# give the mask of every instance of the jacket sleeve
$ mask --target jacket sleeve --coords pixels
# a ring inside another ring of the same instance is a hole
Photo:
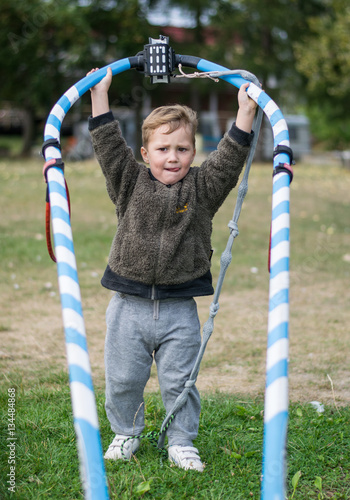
[[[254,133],[247,133],[237,128],[234,123],[229,132],[225,134],[219,143],[216,151],[211,153],[198,170],[197,181],[197,195],[200,203],[205,204],[213,217],[230,192],[236,185],[245,162]]]
[[[128,200],[135,185],[142,166],[136,160],[132,150],[127,145],[121,133],[119,123],[114,119],[112,111],[93,118],[89,117],[89,128],[96,157],[100,165],[106,180],[106,185],[108,193],[113,203],[121,210],[125,207]]]

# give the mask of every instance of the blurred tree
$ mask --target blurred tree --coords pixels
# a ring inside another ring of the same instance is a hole
[[[307,85],[308,107],[313,131],[319,140],[323,142],[325,147],[342,149],[349,147],[350,141],[350,46],[349,42],[350,24],[350,5],[348,0],[330,0],[324,4],[328,6],[322,17],[309,17],[308,22],[309,30],[295,45],[297,68],[307,79]]]
[[[302,80],[296,69],[293,48],[293,43],[301,37],[308,29],[307,20],[309,16],[317,16],[324,11],[324,0],[276,0],[272,2],[268,0],[221,0],[218,4],[216,13],[212,17],[211,22],[212,26],[217,28],[218,38],[218,43],[213,49],[212,57],[216,60],[220,59],[227,67],[247,69],[256,75],[262,83],[264,89],[285,108],[296,103],[292,96],[300,95]]]
[[[53,105],[67,88],[83,77],[91,67],[103,66],[114,60],[136,54],[151,37],[156,38],[163,32],[161,27],[150,25],[147,19],[149,9],[159,4],[181,6],[185,16],[190,16],[194,26],[182,40],[171,39],[171,44],[177,53],[197,55],[228,67],[247,69],[258,76],[267,92],[286,110],[294,110],[305,94],[305,86],[307,81],[307,97],[312,118],[317,118],[317,134],[335,143],[350,141],[349,104],[349,72],[350,60],[348,40],[350,19],[348,0],[276,0],[272,2],[267,0],[158,0],[44,0],[0,0],[0,37],[1,99],[25,111],[23,154],[28,154],[32,145],[35,119],[38,115],[46,116]],[[140,120],[140,108],[147,84],[137,71],[123,73],[110,89],[111,104],[134,106]],[[206,92],[210,82],[198,81],[191,84],[191,93]]]
[[[76,2],[62,0],[58,2],[35,0],[20,0],[16,2],[1,0],[0,33],[0,61],[3,77],[1,99],[9,101],[24,111],[22,155],[28,155],[33,141],[35,119],[39,110],[48,109],[55,101],[66,83],[69,68],[79,60],[79,47],[85,45],[88,35],[88,29],[82,16],[73,14],[77,7]]]
[[[40,114],[46,116],[53,105],[67,88],[83,77],[91,67],[101,66],[121,57],[134,55],[147,40],[148,32],[147,24],[142,8],[137,0],[125,1],[104,0],[100,1],[61,0],[57,2],[50,0],[0,0],[0,63],[2,78],[1,101],[10,101],[12,105],[24,111],[22,155],[29,155],[33,140],[35,118]],[[130,88],[130,82],[124,82],[125,88]],[[121,90],[124,84],[120,82]]]

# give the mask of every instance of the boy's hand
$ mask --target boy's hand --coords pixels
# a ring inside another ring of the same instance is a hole
[[[108,92],[110,86],[112,81],[112,71],[110,67],[108,67],[106,76],[97,84],[89,90],[93,93],[104,92]],[[88,76],[93,73],[99,70],[99,68],[93,68],[92,70],[88,72],[86,76]]]
[[[247,112],[248,114],[251,113],[255,114],[255,112],[257,105],[255,101],[248,96],[247,91],[246,91],[250,84],[251,83],[244,83],[240,88],[238,94],[238,102],[240,109],[241,109]]]
[[[92,116],[95,117],[99,115],[107,113],[109,111],[108,92],[112,79],[112,71],[110,67],[108,67],[106,76],[98,83],[89,90],[91,90],[92,112]],[[98,68],[95,68],[88,72],[86,76],[91,74],[98,70]]]
[[[238,94],[238,101],[239,107],[236,122],[236,126],[242,130],[250,133],[251,131],[256,109],[257,105],[255,101],[249,97],[246,91],[250,84],[251,83],[246,83],[241,85]]]

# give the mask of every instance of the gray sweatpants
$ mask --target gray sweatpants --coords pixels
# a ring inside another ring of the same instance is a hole
[[[200,325],[198,317],[196,303],[193,298],[185,299],[167,299],[156,301],[135,296],[116,293],[112,298],[106,312],[107,332],[105,346],[106,390],[106,412],[114,433],[128,436],[141,434],[144,428],[144,414],[143,395],[146,384],[150,376],[151,366],[154,358],[156,363],[162,399],[167,413],[169,412],[177,397],[181,393],[194,365],[201,343]],[[184,407],[177,413],[167,432],[169,445],[191,446],[198,432],[200,409],[200,398],[197,389],[193,386]]]

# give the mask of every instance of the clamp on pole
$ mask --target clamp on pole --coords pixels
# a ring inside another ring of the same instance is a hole
[[[52,159],[45,162],[43,169],[43,174],[45,181],[47,185],[46,194],[46,199],[45,222],[45,227],[47,247],[49,255],[53,262],[57,262],[54,252],[52,244],[51,235],[51,211],[47,173],[49,169],[55,167],[60,169],[64,172],[64,162],[60,159]],[[69,212],[69,217],[71,217],[71,210],[70,197],[67,183],[65,179],[64,180],[67,196],[67,200]],[[52,145],[52,141],[59,142],[55,140],[49,140],[44,143],[43,150],[44,152],[45,147]]]
[[[170,83],[170,77],[175,67],[175,51],[169,46],[169,37],[162,35],[157,39],[149,38],[149,44],[145,45],[143,51],[137,54],[138,61],[139,65],[138,69],[143,72],[145,76],[149,76],[152,84],[159,83]]]

